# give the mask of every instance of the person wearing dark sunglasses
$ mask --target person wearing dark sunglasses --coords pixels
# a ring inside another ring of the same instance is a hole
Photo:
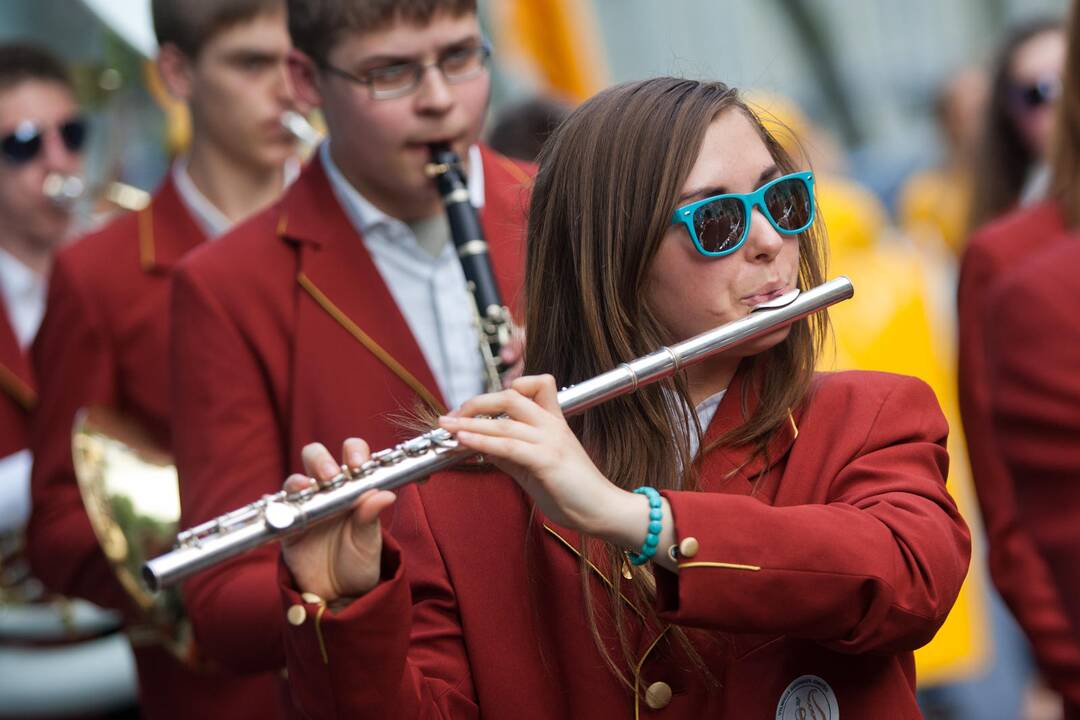
[[[82,166],[81,148],[85,134],[74,93],[64,66],[48,52],[30,45],[0,45],[0,533],[21,530],[29,515],[29,461],[21,468],[11,454],[24,450],[28,441],[29,412],[36,399],[28,352],[45,310],[46,280],[54,251],[67,235],[71,221],[70,213],[48,201],[41,188],[50,172],[77,172]]]
[[[80,499],[72,462],[70,433],[75,415],[80,406],[106,406],[123,414],[167,448],[172,419],[168,380],[170,297],[173,270],[189,252],[228,231],[235,224],[276,199],[297,167],[295,139],[280,124],[283,112],[307,109],[296,102],[285,71],[290,46],[283,0],[153,0],[152,9],[160,49],[156,66],[167,90],[187,106],[193,124],[189,145],[155,192],[148,208],[121,216],[100,231],[80,239],[59,253],[49,284],[47,312],[34,353],[33,368],[42,386],[30,444],[36,453],[33,474],[33,515],[28,531],[30,561],[47,586],[123,612],[132,628],[146,621],[114,575],[96,539]],[[281,717],[277,672],[250,672],[248,668],[211,671],[201,662],[184,662],[160,644],[143,643],[135,649],[142,717],[150,720],[213,717]],[[14,125],[2,149],[9,162],[29,166],[78,143],[81,130],[70,111],[38,127]]]
[[[17,259],[39,276],[47,275],[53,250],[66,238],[71,226],[71,212],[50,202],[42,190],[49,173],[77,173],[82,167],[82,151],[86,137],[86,125],[63,66],[43,51],[28,45],[4,46],[0,76],[0,229],[0,249]]]
[[[69,236],[73,223],[70,212],[51,203],[42,190],[49,173],[79,173],[86,133],[72,84],[63,63],[45,48],[22,43],[0,43],[0,599],[6,625],[26,633],[16,649],[9,636],[0,640],[0,680],[1,714],[18,718],[31,711],[57,716],[92,712],[106,703],[134,703],[129,643],[110,616],[82,603],[50,602],[22,556],[27,521],[31,510],[32,420],[42,388],[32,369],[30,350],[45,311],[47,276],[56,250]],[[52,682],[55,692],[44,698],[26,691],[38,666],[59,668]],[[52,621],[65,630],[54,634],[46,628]],[[37,643],[53,645],[47,649],[32,647]]]
[[[1018,203],[1038,198],[1039,187],[1045,190],[1039,170],[1047,161],[1053,123],[1055,102],[1062,93],[1061,75],[1065,57],[1065,33],[1061,20],[1045,17],[1017,26],[1004,41],[992,68],[988,101],[977,159],[969,232],[1004,214]]]
[[[1064,524],[1076,525],[1067,494],[1059,494],[1061,515],[1055,515],[1040,495],[1053,485],[1039,473],[1017,475],[1008,455],[1030,443],[1029,431],[1043,432],[1038,422],[1025,428],[995,426],[993,398],[1001,395],[1003,380],[1011,381],[1005,393],[1015,398],[1045,391],[1065,398],[1068,386],[1056,387],[1062,377],[1074,372],[1072,365],[1048,365],[1038,378],[1019,374],[1008,378],[996,377],[1001,331],[1001,314],[990,305],[997,289],[1057,247],[1071,241],[1080,218],[1080,30],[1080,5],[1075,1],[1067,28],[1056,20],[1043,20],[1018,29],[1004,46],[995,79],[985,159],[990,161],[977,178],[976,197],[990,214],[975,217],[986,221],[971,234],[962,259],[957,298],[958,322],[958,395],[975,488],[985,529],[991,578],[1030,644],[1036,666],[1047,685],[1062,695],[1067,720],[1080,720],[1080,644],[1075,577],[1062,582],[1058,542],[1069,537]],[[1050,158],[1049,187],[1043,198],[1016,207],[1020,191],[1037,150],[1014,122],[1015,114],[1029,114],[1046,131],[1053,118],[1059,130]],[[1030,368],[1073,351],[1066,328],[1033,342],[1058,316],[1027,304],[1026,311],[1040,313],[1039,321],[1015,336],[1023,347],[1004,350],[1011,363],[1017,352],[1031,354]],[[1054,283],[1045,290],[1072,307],[1066,284]],[[1028,513],[1023,498],[1031,497],[1045,510]],[[1015,381],[1027,384],[1026,392],[1016,392]],[[1042,297],[1042,291],[1026,293],[1025,298]],[[1014,324],[1019,313],[1012,312],[1007,321]],[[1047,456],[1045,463],[1057,462],[1059,456]],[[1029,463],[1024,470],[1045,467]]]

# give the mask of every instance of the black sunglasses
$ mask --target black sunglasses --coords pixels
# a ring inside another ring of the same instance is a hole
[[[0,139],[0,152],[6,161],[13,165],[21,165],[33,160],[41,151],[44,143],[43,137],[48,128],[41,126],[33,121],[27,120],[18,124],[13,132]],[[66,149],[72,153],[80,152],[86,140],[87,130],[86,120],[78,116],[64,122],[56,128]]]
[[[1051,103],[1057,99],[1061,92],[1060,80],[1053,78],[1048,78],[1029,83],[1015,86],[1011,90],[1013,102],[1022,109],[1034,109]]]

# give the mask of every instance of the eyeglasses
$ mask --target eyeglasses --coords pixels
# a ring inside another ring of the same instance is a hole
[[[44,144],[44,135],[49,129],[33,121],[27,120],[18,124],[13,132],[0,139],[0,153],[8,163],[16,166],[31,162],[41,151]],[[56,128],[66,149],[71,153],[80,153],[85,142],[87,131],[86,121],[80,117],[75,117],[64,122]]]
[[[682,206],[675,210],[671,220],[672,224],[685,224],[697,250],[704,256],[719,257],[733,253],[744,244],[748,236],[753,208],[758,206],[764,216],[779,233],[790,235],[804,231],[812,224],[814,217],[813,173],[801,172],[782,176],[763,185],[753,192],[745,194],[725,194],[711,197]]]
[[[1050,104],[1056,100],[1061,94],[1061,87],[1060,80],[1054,76],[1029,83],[1013,86],[1010,91],[1011,100],[1019,110],[1030,110]]]
[[[460,48],[449,51],[434,62],[429,63],[411,62],[399,63],[366,71],[360,74],[355,74],[327,63],[321,64],[324,70],[355,83],[368,85],[373,99],[393,99],[410,94],[420,86],[425,71],[433,66],[439,69],[447,83],[454,84],[464,82],[479,76],[486,70],[491,54],[491,48],[485,44],[480,46]]]

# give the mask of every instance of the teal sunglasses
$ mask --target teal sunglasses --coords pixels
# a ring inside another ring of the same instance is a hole
[[[813,222],[815,214],[813,173],[799,172],[777,178],[746,194],[726,194],[709,197],[675,209],[671,223],[685,224],[698,252],[709,257],[721,257],[733,253],[744,244],[748,236],[753,208],[758,207],[778,233],[789,235],[804,232]]]

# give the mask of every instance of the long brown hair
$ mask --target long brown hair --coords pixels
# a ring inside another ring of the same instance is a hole
[[[659,78],[611,87],[581,105],[554,133],[541,154],[529,212],[526,287],[526,374],[552,373],[561,384],[576,383],[673,341],[651,310],[644,292],[647,274],[710,124],[721,112],[742,112],[754,125],[779,168],[789,173],[793,162],[732,89],[719,82]],[[702,433],[694,417],[688,428],[685,408],[692,407],[684,379],[677,377],[608,402],[570,420],[571,425],[605,476],[625,490],[647,484],[659,489],[695,489],[698,481],[690,453],[690,432]],[[717,444],[751,445],[761,451],[807,394],[826,323],[820,316],[795,324],[784,342],[747,361],[760,402],[745,423],[720,439]],[[823,249],[817,227],[800,236],[799,286],[805,288],[822,283],[824,273]],[[608,546],[606,564],[614,586],[610,601],[625,659],[633,667],[619,596],[624,558],[622,549]],[[588,572],[582,574],[595,643],[612,670],[632,687],[601,641],[589,595]],[[654,591],[651,574],[637,571],[630,581],[635,596],[648,599]],[[704,669],[684,632],[672,629],[693,662]],[[582,549],[583,562],[589,551],[585,540]]]
[[[1055,131],[1052,143],[1051,178],[1050,196],[1061,205],[1067,227],[1073,228],[1080,224],[1080,3],[1074,2],[1068,22],[1066,59],[1062,79],[1062,94],[1058,102]]]
[[[1011,209],[1019,199],[1024,183],[1033,164],[1037,159],[1022,137],[1010,106],[1010,95],[1013,91],[1011,72],[1014,57],[1021,48],[1033,39],[1046,33],[1062,31],[1061,21],[1054,19],[1038,19],[1017,27],[1008,37],[997,55],[992,73],[988,113],[978,156],[970,228],[975,229]]]

